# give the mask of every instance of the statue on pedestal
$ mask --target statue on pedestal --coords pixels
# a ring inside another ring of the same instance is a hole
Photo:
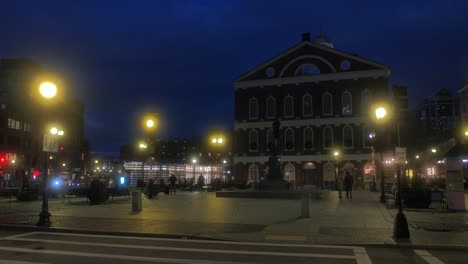
[[[283,176],[281,170],[279,158],[280,151],[279,150],[280,127],[280,123],[277,119],[273,124],[274,145],[269,158],[268,163],[268,172],[266,180],[262,181],[259,186],[261,190],[287,190],[289,187],[289,183],[283,179]]]

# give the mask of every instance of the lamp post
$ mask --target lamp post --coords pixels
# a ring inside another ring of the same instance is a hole
[[[225,146],[226,140],[224,136],[225,135],[217,134],[210,137],[210,145],[215,149],[220,148]],[[218,169],[219,162],[218,164],[216,149],[214,152],[215,160],[215,162],[214,163],[217,168]],[[219,176],[219,173],[217,169],[218,174]],[[226,163],[225,161],[224,164]]]
[[[384,204],[386,200],[385,193],[385,176],[383,162],[383,153],[385,146],[391,145],[390,138],[390,134],[388,130],[388,123],[389,117],[388,108],[385,103],[376,104],[372,112],[372,119],[377,126],[379,130],[379,136],[376,138],[378,139],[377,150],[380,154],[380,166],[381,192],[380,201]]]
[[[64,131],[56,128],[57,127],[52,127],[49,131],[50,135],[45,133],[44,138],[44,143],[43,147],[44,155],[44,168],[43,181],[44,183],[42,199],[42,209],[39,215],[39,219],[38,226],[50,226],[51,222],[50,221],[50,214],[48,210],[48,166],[49,152],[57,152],[57,142],[53,138],[57,136],[64,136]],[[63,163],[63,167],[67,164]]]
[[[335,173],[335,182],[337,178],[339,173],[339,166],[340,152],[336,150],[335,150],[333,154],[333,155],[335,159],[336,164]],[[340,196],[341,198],[341,193]],[[330,185],[329,187],[331,187]]]
[[[146,133],[147,143],[141,143],[139,144],[139,148],[143,150],[148,148],[148,158],[150,165],[150,171],[149,178],[151,178],[152,174],[152,167],[154,159],[153,155],[155,154],[155,142],[154,142],[156,130],[159,124],[157,116],[155,113],[148,113],[143,116],[142,123],[143,129]],[[143,183],[144,181],[144,167],[143,168]],[[143,165],[144,166],[144,162]]]

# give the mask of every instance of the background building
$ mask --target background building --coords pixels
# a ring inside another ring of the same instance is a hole
[[[235,95],[235,117],[233,143],[234,163],[234,175],[238,179],[257,181],[266,175],[268,156],[273,145],[272,123],[275,119],[281,121],[281,136],[280,141],[282,170],[286,180],[295,182],[299,185],[312,185],[321,186],[334,182],[337,163],[341,170],[352,173],[360,186],[370,177],[364,177],[365,168],[371,158],[371,144],[369,135],[372,130],[369,117],[371,103],[388,95],[388,78],[391,71],[388,67],[336,49],[326,36],[321,34],[316,42],[310,41],[310,34],[305,33],[302,42],[243,75],[234,81]],[[342,153],[336,160],[331,153],[336,149]]]
[[[60,152],[50,155],[49,169],[62,173],[68,174],[75,169],[82,169],[84,165],[83,147],[84,143],[84,105],[66,97],[61,97],[57,103],[46,108],[40,105],[36,84],[38,79],[47,74],[39,64],[30,59],[0,59],[0,180],[3,186],[13,187],[19,184],[23,176],[31,176],[32,170],[38,169],[43,171],[43,163],[44,155],[42,151],[43,136],[46,123],[52,121],[62,126],[65,131],[65,136],[60,143]]]

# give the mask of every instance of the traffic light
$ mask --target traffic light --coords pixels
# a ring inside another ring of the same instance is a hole
[[[63,152],[64,151],[64,147],[62,146],[60,146],[59,149],[60,152]]]

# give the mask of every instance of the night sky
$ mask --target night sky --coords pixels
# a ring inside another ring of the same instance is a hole
[[[157,110],[164,119],[159,135],[163,138],[171,136],[189,137],[199,135],[214,127],[231,128],[233,121],[234,96],[232,80],[299,42],[303,32],[310,32],[313,37],[322,31],[331,38],[336,48],[392,67],[391,84],[409,85],[411,105],[444,87],[455,92],[468,82],[468,1],[337,1],[226,1],[22,1],[1,1],[0,10],[0,58],[29,57],[35,59],[47,69],[63,78],[72,94],[86,104],[86,133],[91,143],[93,151],[118,153],[120,145],[137,138],[137,114],[150,108]]]

